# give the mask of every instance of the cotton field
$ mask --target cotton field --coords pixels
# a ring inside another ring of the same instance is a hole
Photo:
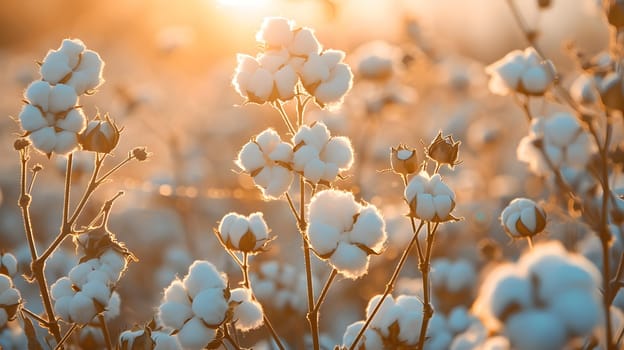
[[[0,13],[0,148],[0,349],[197,350],[201,349],[428,350],[624,350],[624,1],[616,0],[390,0],[260,0],[116,1],[40,0],[3,3]]]

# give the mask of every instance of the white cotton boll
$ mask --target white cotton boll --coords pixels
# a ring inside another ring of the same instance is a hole
[[[228,304],[223,295],[223,290],[215,288],[209,288],[198,293],[193,300],[192,305],[192,309],[196,316],[200,317],[205,322],[210,325],[219,325],[224,320],[226,311],[228,310]]]
[[[17,271],[17,267],[18,263],[16,258],[13,254],[9,253],[0,253],[0,267],[5,269],[9,276],[14,276]]]
[[[521,81],[523,86],[527,92],[536,94],[540,94],[544,92],[547,88],[551,80],[548,74],[542,66],[537,65],[530,67],[522,74]]]
[[[270,47],[277,47],[286,46],[291,42],[293,35],[291,29],[293,25],[288,19],[280,17],[266,17],[263,22],[260,30],[256,35],[256,41],[263,42]]]
[[[85,129],[86,123],[86,118],[81,109],[71,109],[67,114],[64,119],[57,120],[56,126],[60,128],[74,133],[78,133]]]
[[[86,47],[83,42],[79,39],[63,39],[61,46],[58,50],[67,56],[69,64],[72,68],[78,64],[79,54],[84,51]]]
[[[239,247],[240,241],[243,236],[249,231],[249,223],[247,218],[239,215],[232,223],[229,234],[229,238],[231,242],[235,247]]]
[[[241,54],[237,54],[237,60],[238,64],[232,81],[236,91],[243,97],[247,97],[248,86],[251,75],[259,68],[259,64],[255,58],[248,55]]]
[[[76,103],[78,98],[74,89],[70,86],[63,84],[59,84],[52,87],[49,96],[49,104],[47,110],[54,113],[59,112],[66,111],[74,107]]]
[[[164,296],[163,301],[173,301],[190,305],[190,301],[185,287],[182,281],[177,279],[172,281],[170,285],[166,288],[164,292]]]
[[[367,271],[369,259],[368,255],[361,249],[354,245],[342,242],[340,242],[329,260],[332,266],[337,269],[339,273],[350,279],[356,279],[364,275]]]
[[[68,153],[75,149],[78,145],[77,134],[72,132],[66,131],[61,131],[56,133],[56,140],[54,148],[54,152],[60,155],[63,155]]]
[[[49,103],[52,86],[48,83],[44,81],[35,81],[28,86],[24,94],[25,98],[32,104],[40,107],[44,111],[48,111],[49,107]]]
[[[448,327],[452,332],[457,333],[462,332],[467,329],[473,320],[466,307],[460,305],[454,308],[450,313],[447,320]]]
[[[315,221],[311,221],[308,228],[308,235],[311,245],[318,254],[323,255],[333,252],[337,247],[341,234],[336,227],[328,225],[322,222]]]
[[[511,316],[505,327],[505,334],[509,339],[515,350],[551,350],[564,348],[566,341],[566,331],[563,323],[553,314],[539,310],[528,310]]]
[[[428,181],[425,177],[419,174],[416,176],[412,177],[406,188],[404,192],[405,197],[409,203],[416,197],[418,193],[421,193],[425,191],[425,187]]]
[[[285,168],[280,166],[276,166],[271,168],[271,180],[268,185],[264,190],[263,188],[263,194],[267,197],[271,199],[276,199],[280,197],[287,192],[293,180],[294,176],[292,172]]]
[[[247,88],[249,93],[251,93],[256,97],[263,101],[268,100],[273,90],[274,86],[274,82],[272,74],[267,70],[263,68],[259,68],[251,75],[249,79]]]
[[[572,115],[566,112],[559,112],[544,121],[544,131],[548,142],[553,144],[559,148],[563,148],[573,142],[573,141],[581,130],[581,128],[576,118]]]
[[[599,97],[593,77],[593,76],[584,73],[578,76],[574,81],[570,87],[570,93],[573,98],[578,102],[582,104],[591,104],[597,102]]]
[[[304,145],[298,149],[294,154],[293,159],[293,165],[295,170],[302,171],[306,165],[312,161],[312,160],[319,159],[319,150],[309,145]]]
[[[385,243],[387,236],[385,229],[385,224],[380,212],[373,205],[369,205],[361,210],[351,232],[350,238],[352,243],[359,243],[368,247],[377,252],[382,248]]]
[[[279,50],[269,50],[258,56],[258,61],[263,69],[265,69],[272,73],[276,73],[276,72],[287,64],[289,57],[288,51],[284,49]]]
[[[476,272],[474,266],[469,262],[465,260],[459,260],[452,265],[448,274],[447,284],[446,286],[449,292],[458,292],[462,290],[468,289],[472,287],[473,283],[477,278]]]
[[[427,349],[436,350],[444,350],[448,349],[453,340],[453,335],[446,330],[442,330],[437,333],[428,340],[427,345]]]
[[[430,179],[429,185],[431,189],[431,193],[437,196],[447,196],[453,200],[455,199],[454,193],[442,180],[440,174],[434,174]]]
[[[545,144],[544,146],[544,150],[546,155],[552,164],[555,168],[559,168],[562,164],[563,160],[563,154],[561,149],[550,144]]]
[[[509,89],[515,89],[518,85],[520,78],[525,67],[522,56],[522,52],[518,50],[514,50],[500,60],[485,68],[487,74],[492,76],[489,87],[492,92],[501,95],[506,95],[509,91]]]
[[[143,335],[145,331],[144,330],[140,330],[134,331],[127,330],[127,331],[122,332],[119,337],[119,341],[121,345],[125,345],[126,348],[131,349],[133,348],[134,342],[139,336]]]
[[[333,103],[339,103],[347,92],[350,90],[353,82],[353,75],[348,65],[340,63],[334,68],[329,79],[321,83],[314,91],[315,98],[322,103],[328,104]]]
[[[293,39],[289,46],[289,51],[292,55],[299,56],[306,56],[313,53],[317,54],[321,51],[321,46],[314,34],[314,31],[309,28],[305,27],[295,31]]]
[[[440,219],[444,219],[448,217],[454,206],[454,204],[452,200],[449,196],[445,195],[437,195],[433,197],[433,203],[436,215]]]
[[[56,144],[56,134],[53,127],[44,127],[30,134],[29,137],[35,148],[40,151],[47,154],[51,153],[53,151]]]
[[[72,284],[68,277],[62,277],[53,284],[52,285],[50,290],[52,298],[56,300],[66,296],[72,296],[76,293],[72,288]]]
[[[230,212],[223,217],[220,222],[218,230],[221,235],[222,239],[227,241],[233,223],[237,220],[238,216],[238,214],[231,212]]]
[[[72,66],[70,66],[69,57],[63,52],[50,50],[44,59],[42,64],[40,68],[42,79],[53,84],[56,84],[69,74],[72,70]]]
[[[202,290],[210,288],[225,289],[227,284],[225,277],[218,272],[214,265],[207,261],[197,260],[189,267],[189,273],[183,278],[183,283],[189,295],[194,298],[196,294]]]
[[[271,160],[276,161],[288,162],[292,159],[293,153],[291,145],[280,141],[269,153],[268,155]]]
[[[67,84],[73,87],[79,95],[96,88],[103,82],[102,71],[104,63],[100,57],[96,52],[89,50],[85,50],[82,55],[79,65],[75,68],[75,72],[71,75],[73,76],[68,80]]]
[[[115,318],[120,315],[121,299],[119,294],[115,291],[111,294],[111,296],[106,307],[106,309],[104,312],[104,316],[107,321]]]
[[[507,264],[496,267],[486,278],[480,289],[479,296],[474,307],[476,314],[482,317],[485,321],[489,322],[488,327],[495,328],[500,325],[498,318],[502,316],[504,312],[511,308],[519,307],[524,309],[532,306],[533,302],[533,291],[530,281],[526,277],[519,274],[514,265]]]
[[[205,348],[209,343],[215,339],[216,331],[215,329],[207,328],[198,317],[194,317],[188,321],[176,335],[180,344],[184,349],[193,350],[199,350]]]
[[[369,328],[364,332],[364,334],[359,341],[357,346],[354,348],[359,349],[363,347],[367,349],[384,349],[383,341],[379,334],[375,331]],[[357,335],[364,325],[364,321],[358,321],[348,326],[343,336],[342,345],[348,347],[354,342]]]
[[[54,311],[57,316],[64,320],[69,322],[70,320],[70,305],[72,304],[73,300],[73,295],[71,296],[64,296],[54,301]]]
[[[352,146],[350,140],[346,137],[333,137],[328,141],[320,154],[320,158],[321,158],[327,162],[336,164],[340,169],[345,170],[349,169],[353,163],[353,151]]]
[[[86,283],[82,286],[81,290],[85,295],[104,306],[107,305],[111,295],[111,291],[110,288],[100,281],[91,281]]]
[[[262,241],[268,239],[269,228],[268,227],[261,212],[256,212],[251,214],[248,218],[248,222],[249,228],[254,235],[257,241],[261,241],[257,244],[262,244],[261,240]]]
[[[331,137],[330,131],[325,124],[321,122],[317,122],[310,128],[310,132],[303,135],[303,141],[307,144],[312,146],[321,151],[329,141]]]
[[[122,271],[126,268],[127,262],[126,258],[121,254],[112,249],[109,249],[102,254],[99,258],[100,264],[109,266],[112,270],[117,271]]]
[[[249,142],[244,145],[238,155],[236,164],[246,172],[252,172],[265,166],[264,156],[261,150],[257,144],[253,142]]]
[[[332,190],[323,190],[315,194],[310,201],[308,213],[308,222],[320,222],[336,228],[340,231],[346,231],[351,229],[353,224],[353,216],[361,210],[360,205],[355,200],[351,192]]]
[[[260,148],[262,152],[268,152],[275,148],[281,141],[279,134],[273,129],[270,128],[263,131],[255,137],[255,141]]]
[[[315,159],[313,159],[305,165],[303,170],[305,178],[314,183],[318,183],[322,179],[325,172],[325,163],[316,157]]]
[[[245,332],[260,327],[263,323],[263,313],[262,306],[256,301],[252,299],[251,290],[244,288],[236,288],[231,291],[230,301],[233,301],[241,303],[234,307],[233,319],[236,321],[235,325],[238,330]]]
[[[97,313],[95,305],[92,299],[83,292],[77,292],[72,299],[69,308],[69,312],[71,320],[80,324],[86,324],[90,322]]]
[[[0,292],[0,305],[14,305],[19,303],[21,296],[19,290],[18,290],[14,288],[10,288]]]
[[[22,109],[19,115],[19,119],[22,127],[25,131],[34,131],[44,127],[48,125],[47,120],[43,116],[38,108],[30,104],[25,104]]]
[[[322,177],[321,175],[321,180],[324,180],[328,182],[334,181],[338,175],[338,174],[340,170],[335,164],[331,163],[324,163],[324,169]]]
[[[285,101],[290,99],[294,96],[295,90],[295,86],[299,79],[296,73],[292,67],[287,65],[277,71],[274,76],[275,80],[275,85],[280,99]]]
[[[181,347],[176,337],[165,332],[157,331],[152,331],[152,338],[155,344],[154,350],[181,350]]]
[[[432,195],[428,193],[419,193],[416,197],[416,216],[422,220],[431,221],[434,217],[436,213]]]
[[[177,330],[181,329],[185,322],[194,316],[193,311],[189,305],[185,303],[181,303],[173,301],[169,301],[164,303],[159,306],[158,313],[158,317],[160,321],[164,326],[173,328]]]
[[[321,58],[327,67],[334,67],[338,65],[345,57],[345,52],[338,50],[328,49],[322,53]]]
[[[506,337],[500,336],[495,336],[487,339],[483,344],[480,350],[511,350],[511,346],[508,339]]]
[[[301,69],[301,74],[302,82],[307,86],[329,79],[330,75],[330,68],[326,64],[321,55],[317,54],[310,54],[307,61],[306,61]]]
[[[70,270],[68,276],[72,283],[78,286],[82,286],[87,281],[87,277],[90,272],[95,270],[99,268],[100,264],[98,259],[91,259],[87,261],[79,264]]]
[[[599,325],[602,318],[602,309],[599,296],[592,292],[575,289],[571,289],[554,298],[549,306],[549,310],[557,316],[561,322],[565,324],[569,332],[575,335],[579,335],[584,336],[590,334],[595,327]]]

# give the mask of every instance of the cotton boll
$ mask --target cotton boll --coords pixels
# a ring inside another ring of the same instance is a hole
[[[157,331],[152,331],[152,339],[155,344],[154,350],[180,350],[181,347],[176,337],[169,334],[165,332]]]
[[[280,197],[288,191],[293,180],[294,176],[292,172],[285,168],[280,166],[276,166],[271,168],[271,180],[264,190],[263,188],[263,194],[267,197],[271,199],[276,199]]]
[[[93,301],[86,293],[82,292],[77,292],[71,300],[69,307],[69,313],[71,320],[80,324],[86,324],[90,322],[97,313],[95,305]]]
[[[82,263],[81,263],[76,266],[69,272],[68,276],[72,283],[76,285],[81,286],[86,283],[87,277],[90,272],[95,270],[99,268],[100,264],[98,259],[91,259],[87,261]]]
[[[495,336],[490,338],[489,338],[484,342],[482,346],[482,350],[511,350],[511,346],[508,339],[502,336]]]
[[[260,327],[263,323],[263,313],[262,306],[256,301],[252,299],[251,291],[248,289],[242,288],[232,289],[231,294],[230,301],[240,302],[234,309],[233,319],[236,320],[236,328],[244,332]]]
[[[330,75],[330,69],[323,60],[321,55],[317,54],[310,54],[307,61],[306,61],[301,69],[301,75],[302,81],[304,85],[309,86],[322,81],[329,79]]]
[[[452,265],[448,273],[447,282],[446,286],[449,292],[458,292],[462,290],[469,289],[477,278],[475,269],[473,265],[469,262],[465,260],[459,260]]]
[[[274,161],[288,162],[291,160],[293,155],[292,148],[290,145],[280,140],[280,142],[276,144],[273,148],[269,150],[269,158]]]
[[[260,65],[255,58],[248,55],[237,54],[237,59],[238,65],[231,83],[234,85],[236,91],[243,97],[247,97],[248,86],[251,75],[258,69]]]
[[[308,212],[309,222],[321,222],[334,227],[341,231],[351,230],[353,223],[353,216],[360,211],[360,206],[355,200],[352,193],[343,191],[331,190],[325,190],[316,193],[311,199]]]
[[[551,350],[564,348],[566,341],[566,332],[564,324],[553,314],[539,310],[527,310],[510,317],[505,328],[505,334],[509,339],[514,349],[521,350]]]
[[[0,293],[0,305],[4,305],[6,306],[11,305],[15,305],[19,303],[21,296],[19,290],[11,287],[1,292]]]
[[[550,142],[557,147],[562,148],[570,144],[581,130],[580,126],[575,117],[568,113],[564,112],[560,112],[555,114],[546,120],[544,126],[544,132]]]
[[[56,134],[53,127],[44,127],[30,134],[29,137],[35,148],[40,151],[47,154],[52,153],[56,144]]]
[[[453,335],[446,330],[443,330],[437,333],[428,340],[427,345],[427,349],[438,350],[444,350],[448,349],[453,340]]]
[[[216,330],[204,326],[201,320],[197,317],[194,317],[188,321],[176,335],[180,344],[184,349],[195,350],[199,350],[205,348],[211,341],[215,339]]]
[[[238,218],[238,214],[232,212],[227,214],[221,219],[218,230],[222,237],[226,242],[229,237],[230,231],[233,224]]]
[[[269,229],[265,221],[261,212],[257,212],[251,214],[248,219],[249,228],[253,233],[256,239],[260,245],[264,243],[264,240],[268,239],[268,235]],[[257,249],[259,246],[254,247]]]
[[[332,71],[330,77],[319,85],[314,91],[314,95],[318,101],[324,104],[336,103],[340,103],[345,94],[350,90],[353,82],[353,75],[348,65],[340,63]]]
[[[263,42],[269,47],[283,47],[289,45],[293,37],[291,29],[294,24],[285,18],[279,17],[266,17],[263,22],[260,30],[256,35],[256,40]]]
[[[74,107],[77,101],[77,96],[75,90],[70,86],[63,84],[57,84],[51,88],[49,96],[49,104],[47,110],[54,113],[66,111]]]
[[[321,49],[321,45],[316,38],[312,29],[305,27],[295,31],[293,39],[289,46],[289,50],[292,55],[299,56],[307,56],[311,54],[318,54]]]
[[[310,243],[316,252],[321,255],[329,254],[335,250],[340,240],[340,233],[337,228],[317,221],[312,221],[308,228],[308,236],[310,240]]]
[[[61,131],[56,133],[56,140],[54,148],[54,152],[60,155],[63,155],[68,153],[75,149],[78,145],[77,134],[72,132],[66,131]]]
[[[68,296],[72,296],[76,293],[72,288],[72,284],[68,277],[63,277],[55,282],[50,289],[51,295],[54,300],[57,300],[63,297]]]
[[[247,172],[252,172],[255,170],[262,168],[265,164],[262,151],[257,144],[253,142],[248,142],[250,143],[245,144],[241,150],[238,155],[237,161],[237,165]]]
[[[387,335],[388,333],[388,329],[393,323],[398,321],[400,316],[402,315],[401,308],[396,307],[395,302],[391,296],[387,296],[384,300],[370,324],[372,328],[379,330],[382,334]],[[381,295],[375,295],[369,302],[366,309],[367,319],[371,315],[381,299]]]
[[[112,292],[112,293],[105,310],[104,312],[104,316],[107,321],[115,318],[120,315],[121,299],[119,294],[116,291]]]
[[[81,109],[71,109],[66,115],[64,119],[56,120],[56,126],[67,131],[75,133],[80,133],[85,129],[86,125],[86,118]]]
[[[545,90],[548,86],[551,80],[544,68],[540,66],[532,66],[526,70],[523,74],[521,78],[522,85],[526,90],[528,92],[534,94],[539,94]]]
[[[85,50],[82,54],[80,62],[71,77],[66,84],[72,86],[79,95],[96,88],[103,82],[102,73],[104,63],[100,57],[96,52],[89,50]]]
[[[351,279],[355,279],[364,275],[367,271],[369,259],[366,253],[361,249],[356,246],[342,242],[338,244],[338,245],[335,251],[330,258],[330,263],[342,274],[346,277]]]
[[[382,217],[377,208],[371,205],[369,205],[360,211],[359,215],[352,229],[350,238],[352,243],[360,243],[370,248],[375,251],[377,251],[381,249],[385,243],[387,236],[385,229],[385,224]]]
[[[287,65],[278,70],[275,74],[275,85],[280,99],[285,101],[290,99],[294,96],[295,90],[295,86],[299,79],[296,73],[292,67]]]
[[[25,104],[22,109],[18,117],[20,121],[22,128],[26,131],[34,131],[42,128],[48,125],[47,120],[43,116],[38,108],[30,104]]]
[[[263,68],[258,68],[250,77],[248,83],[248,93],[254,94],[254,97],[259,99],[262,101],[267,101],[272,93],[274,85],[273,75],[267,70]]]
[[[32,104],[40,107],[44,111],[48,111],[50,97],[52,86],[48,83],[44,81],[35,81],[28,86],[26,90],[24,95],[27,100]]]
[[[189,273],[183,278],[183,283],[189,295],[193,298],[202,290],[210,288],[216,288],[222,290],[226,288],[226,281],[223,277],[210,262],[197,260],[189,267]]]
[[[228,305],[223,294],[223,290],[215,288],[211,288],[200,291],[194,298],[192,304],[192,309],[196,316],[200,317],[205,322],[210,325],[219,325],[224,320]]]
[[[452,310],[448,316],[447,323],[448,323],[448,327],[452,332],[457,333],[462,332],[468,328],[473,319],[472,315],[468,311],[464,306],[457,306]]]
[[[184,284],[180,280],[176,279],[165,289],[164,294],[164,301],[175,302],[186,304],[190,305],[190,301],[185,288]]]
[[[59,297],[61,298],[55,300],[54,305],[54,311],[57,316],[66,321],[70,321],[70,305],[72,305],[73,301],[73,295],[71,296],[67,296]]]
[[[65,53],[57,51],[49,51],[44,59],[42,64],[40,68],[42,79],[53,84],[56,84],[60,81],[72,71],[72,67],[70,65],[68,56]]]
[[[333,137],[324,146],[323,150],[320,154],[320,158],[324,159],[327,162],[336,164],[340,169],[345,170],[349,169],[353,163],[353,151],[350,140],[346,137]]]
[[[416,216],[422,220],[429,221],[433,220],[434,216],[436,215],[435,208],[432,195],[428,193],[419,193],[416,197]]]
[[[231,225],[228,237],[234,246],[235,247],[239,247],[240,239],[248,232],[249,228],[249,224],[248,220],[244,216],[238,215]]]
[[[105,284],[100,281],[91,281],[86,283],[82,286],[81,291],[88,297],[99,303],[100,305],[105,306],[107,305],[111,295],[110,289]]]
[[[599,296],[594,293],[587,291],[572,289],[557,296],[550,305],[550,309],[568,329],[574,335],[584,336],[590,334],[595,327],[600,324],[600,320],[602,320],[602,309]]]
[[[193,311],[189,305],[185,303],[181,303],[173,301],[169,301],[160,305],[158,311],[158,317],[161,323],[165,326],[173,328],[178,330],[182,328],[185,322],[194,316]]]
[[[592,75],[586,74],[580,74],[574,81],[570,87],[570,94],[574,99],[576,101],[582,104],[592,104],[598,101],[599,96],[596,88],[594,80]]]
[[[367,349],[383,349],[383,342],[381,338],[378,333],[373,330],[369,328],[364,332],[363,336],[360,340],[355,348],[358,349],[366,348]],[[357,335],[360,331],[364,325],[364,321],[358,321],[348,326],[343,337],[342,346],[348,347],[354,342]]]

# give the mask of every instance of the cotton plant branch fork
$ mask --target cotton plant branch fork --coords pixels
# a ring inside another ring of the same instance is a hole
[[[30,182],[27,186],[27,172],[29,159],[30,145],[18,149],[21,167],[20,174],[20,197],[17,203],[21,210],[22,217],[31,257],[31,279],[37,282],[47,318],[44,322],[38,322],[52,334],[58,346],[62,348],[64,342],[61,333],[60,326],[54,312],[48,284],[45,277],[45,265],[47,260],[64,240],[67,237],[77,231],[74,226],[92,194],[103,183],[114,173],[136,157],[132,152],[122,161],[100,176],[99,173],[106,157],[104,153],[95,153],[94,169],[86,189],[70,217],[70,198],[73,161],[73,152],[67,156],[64,184],[62,219],[60,231],[52,243],[39,255],[35,241],[30,212],[30,205],[32,201],[32,191],[37,173],[42,169],[38,164],[32,170],[33,174]],[[32,318],[31,312],[27,312]]]

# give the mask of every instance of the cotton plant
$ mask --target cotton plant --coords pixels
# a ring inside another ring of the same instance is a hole
[[[107,225],[113,204],[123,193],[119,192],[104,203],[100,210],[88,210],[87,204],[101,184],[108,181],[115,172],[132,161],[145,161],[149,155],[145,148],[135,148],[122,160],[110,166],[106,161],[117,148],[121,130],[110,116],[87,118],[80,101],[82,97],[94,94],[102,83],[104,62],[96,52],[88,49],[80,39],[65,39],[57,50],[50,50],[39,65],[40,78],[28,85],[24,93],[24,104],[16,120],[24,133],[13,143],[18,153],[21,167],[18,205],[21,210],[30,269],[25,272],[26,276],[38,286],[43,311],[41,315],[28,309],[29,299],[19,306],[17,314],[27,333],[40,326],[48,333],[43,339],[28,335],[29,346],[36,347],[38,342],[45,340],[51,347],[62,348],[72,341],[71,334],[79,327],[93,327],[98,329],[108,348],[112,348],[107,322],[119,315],[121,297],[115,290],[129,262],[136,259],[123,243],[118,241]],[[34,237],[42,237],[38,228],[32,226],[31,203],[36,194],[34,185],[47,164],[54,170],[59,160],[64,164],[64,185],[62,189],[62,212],[58,234],[49,244],[42,246]],[[93,166],[84,168],[89,175],[84,189],[77,189],[77,179],[73,175],[81,172],[74,165],[74,155],[79,159],[89,158]],[[61,245],[68,237],[72,237],[79,261],[63,257]],[[30,164],[33,150],[44,154],[49,158],[56,157],[45,164]],[[14,270],[8,254],[1,264],[8,270]],[[79,199],[74,203],[69,199],[75,196]]]
[[[506,336],[514,349],[545,349],[562,348],[580,338],[589,336],[600,327],[604,327],[599,289],[602,282],[601,273],[593,264],[578,254],[568,253],[558,241],[538,245],[521,257],[518,262],[499,266],[486,277],[473,307],[475,312],[491,332],[497,332]]]
[[[167,329],[172,329],[175,340],[183,349],[194,349],[215,348],[228,341],[232,344],[236,344],[235,340],[229,335],[227,324],[232,321],[237,331],[246,332],[262,325],[264,320],[262,307],[253,298],[250,290],[245,287],[231,290],[226,276],[218,271],[214,265],[206,261],[197,260],[189,267],[188,274],[182,279],[176,279],[165,289],[163,300],[158,309],[158,323]],[[119,341],[122,347],[126,344],[131,344],[133,333],[124,332]]]

